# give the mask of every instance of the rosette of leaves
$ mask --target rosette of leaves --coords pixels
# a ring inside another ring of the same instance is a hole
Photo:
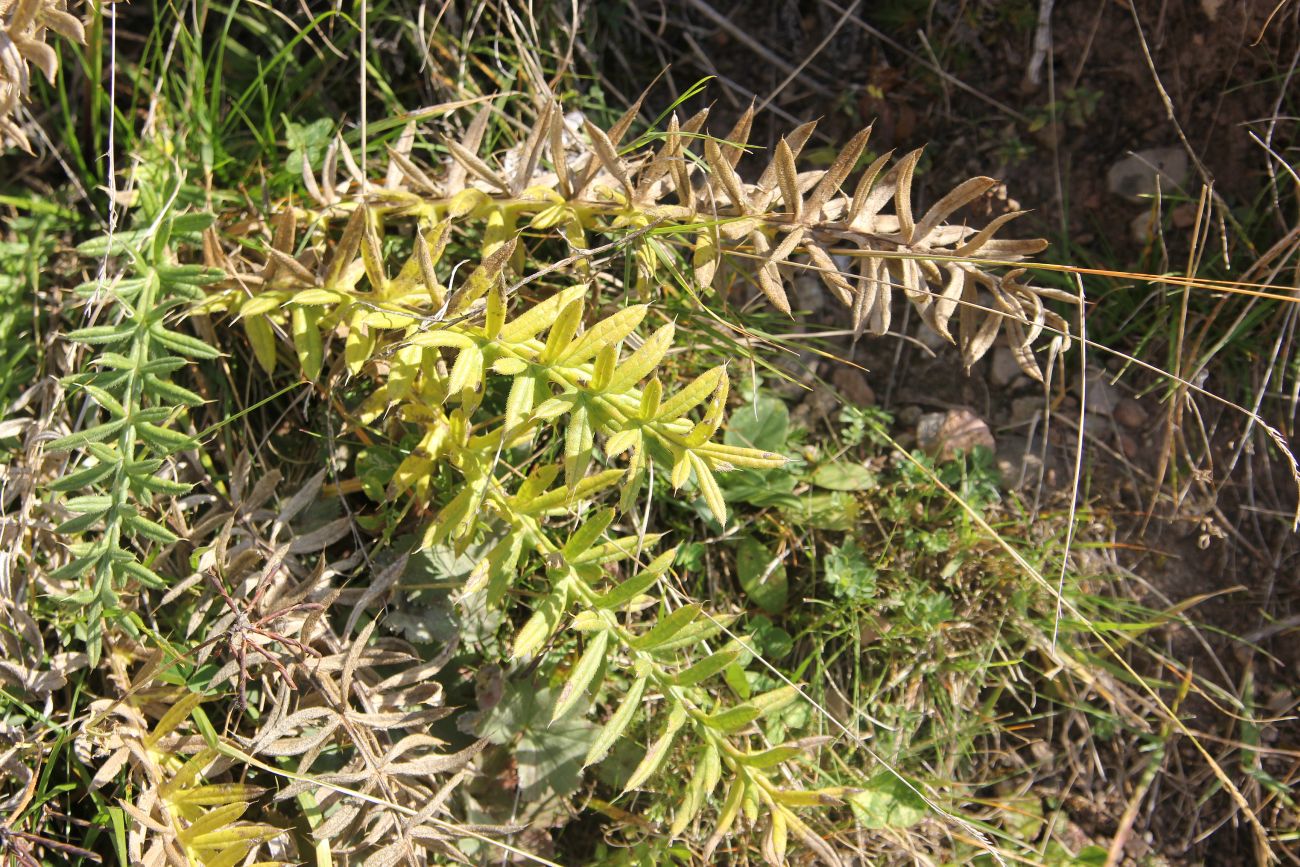
[[[482,110],[461,139],[444,141],[451,160],[445,171],[427,171],[412,160],[413,126],[389,149],[390,159],[383,184],[369,183],[339,140],[328,149],[319,179],[303,160],[303,179],[310,194],[328,215],[353,208],[358,191],[383,215],[419,217],[434,225],[444,219],[481,228],[485,257],[522,232],[552,234],[581,250],[590,236],[656,227],[635,246],[640,288],[651,286],[660,272],[679,274],[666,245],[693,238],[686,258],[697,288],[724,291],[742,280],[756,285],[778,311],[791,313],[784,280],[791,268],[812,269],[849,311],[854,334],[883,334],[891,326],[894,295],[901,293],[931,329],[957,344],[967,367],[978,361],[1004,332],[1026,374],[1042,379],[1034,347],[1046,330],[1053,335],[1054,350],[1068,349],[1070,326],[1047,302],[1075,303],[1068,292],[1027,284],[1023,270],[1008,266],[1046,248],[1044,239],[1004,240],[995,236],[1023,210],[1000,215],[981,228],[947,220],[997,185],[993,178],[979,177],[963,182],[919,215],[913,210],[914,178],[923,151],[915,149],[890,166],[892,151],[875,159],[849,184],[867,150],[870,128],[856,135],[825,170],[799,170],[797,160],[816,123],[803,124],[781,140],[756,183],[746,183],[736,168],[747,149],[753,116],[749,110],[721,140],[703,134],[707,109],[682,122],[673,114],[665,129],[624,145],[641,100],[607,131],[585,120],[576,130],[555,101],[544,100],[534,107],[534,123],[524,140],[498,160],[480,153],[491,108]]]
[[[45,444],[46,451],[73,453],[65,474],[48,484],[49,491],[62,495],[53,507],[65,516],[56,531],[70,538],[70,560],[49,575],[55,586],[66,589],[65,602],[85,608],[77,626],[93,663],[98,659],[106,620],[130,625],[119,595],[140,587],[164,588],[166,581],[152,567],[159,550],[178,541],[177,534],[153,518],[155,498],[183,495],[191,486],[176,479],[173,456],[198,445],[196,438],[177,429],[186,409],[205,402],[197,394],[174,381],[172,374],[196,360],[216,358],[218,350],[172,327],[180,308],[204,297],[204,288],[222,275],[204,266],[178,263],[176,249],[196,241],[213,220],[208,214],[174,214],[165,207],[151,215],[149,226],[87,241],[77,251],[86,257],[123,263],[124,270],[116,278],[87,282],[74,290],[86,299],[91,324],[64,333],[67,340],[89,349],[77,372],[62,381],[72,400],[83,400],[85,424]]]
[[[52,84],[58,69],[58,53],[46,42],[47,34],[52,31],[79,44],[85,41],[84,27],[77,17],[68,13],[66,0],[0,0],[0,148],[14,145],[30,153],[30,144],[24,131],[14,118],[21,104],[30,98],[32,65],[39,69]]]

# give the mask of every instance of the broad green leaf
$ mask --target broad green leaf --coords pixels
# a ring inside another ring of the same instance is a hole
[[[740,730],[756,719],[761,715],[760,709],[752,704],[743,704],[735,706],[705,717],[704,723],[710,727],[725,734],[729,734]]]
[[[595,599],[593,603],[595,607],[603,609],[616,609],[625,605],[650,588],[671,564],[676,555],[676,547],[661,554],[643,570]]]
[[[702,609],[701,603],[690,603],[676,609],[659,621],[646,633],[629,642],[633,648],[639,650],[652,650],[667,642],[699,616]]]
[[[587,287],[580,283],[550,297],[530,308],[502,327],[499,337],[502,342],[519,343],[528,340],[555,323],[562,310],[585,296]]]
[[[51,452],[66,451],[104,440],[121,430],[126,424],[127,419],[118,419],[61,437],[46,444],[46,450]]]
[[[741,407],[732,412],[723,440],[725,445],[746,447],[766,452],[780,453],[789,445],[789,413],[784,402],[777,398],[767,395],[760,395],[757,401]]]
[[[587,517],[582,524],[565,543],[562,552],[564,559],[570,562],[595,544],[609,526],[616,514],[612,508],[604,508]]]
[[[555,798],[567,798],[583,784],[582,761],[598,734],[598,728],[582,717],[571,714],[551,721],[545,710],[553,695],[552,690],[542,690],[538,697],[538,713],[524,729],[513,753],[518,772],[520,797],[530,804]]]
[[[703,497],[710,511],[719,524],[725,527],[727,514],[724,497],[715,477],[705,461],[693,451],[687,451],[688,458],[693,469]]]
[[[566,607],[567,598],[563,590],[556,590],[542,599],[531,617],[518,632],[513,645],[512,656],[517,659],[531,656],[540,649],[553,633],[558,625]]]
[[[117,469],[116,463],[101,463],[94,466],[88,467],[56,480],[45,486],[50,490],[56,492],[65,492],[83,489],[101,482]]]
[[[742,652],[740,648],[724,648],[695,663],[673,677],[674,684],[684,687],[694,686],[715,675],[737,660]]]
[[[646,305],[636,305],[621,310],[592,326],[561,353],[556,359],[557,364],[568,366],[576,366],[590,360],[603,348],[621,341],[637,327],[644,318],[648,309]]]
[[[589,642],[582,655],[570,674],[556,702],[552,716],[552,722],[568,713],[578,702],[586,692],[605,660],[609,642],[609,631],[602,631],[596,633]]]
[[[910,785],[892,772],[882,770],[858,790],[845,796],[859,824],[865,829],[904,829],[912,827],[924,820],[928,813],[925,802]]]
[[[655,414],[655,418],[671,421],[681,417],[687,412],[712,395],[725,371],[725,366],[718,366],[705,372],[662,404]]]
[[[685,708],[679,703],[674,703],[660,736],[648,747],[646,754],[624,786],[624,791],[637,789],[653,775],[660,768],[667,756],[675,736],[687,720]]]
[[[779,614],[785,607],[788,594],[788,582],[784,563],[758,540],[751,536],[746,536],[741,540],[737,550],[736,573],[742,588],[751,601],[769,614]]]
[[[274,332],[266,318],[259,316],[248,316],[243,318],[242,322],[258,363],[266,373],[270,374],[274,373],[276,362],[276,340]],[[177,351],[184,351],[176,347],[171,346]]]
[[[818,487],[836,491],[862,491],[874,488],[877,483],[874,474],[861,464],[844,461],[836,461],[819,467],[811,474],[810,481]]]
[[[75,342],[94,345],[112,344],[128,340],[135,332],[135,326],[128,324],[93,326],[74,330],[66,333],[65,337],[69,340]]]
[[[647,677],[639,677],[633,682],[620,706],[607,722],[588,752],[583,764],[586,767],[603,760],[613,746],[623,734],[640,708],[641,702],[647,683]]]
[[[189,357],[201,359],[214,359],[221,356],[220,351],[206,343],[194,337],[169,330],[159,324],[155,324],[150,327],[150,335],[164,346],[173,351]]]
[[[136,425],[137,433],[151,446],[163,453],[175,453],[197,447],[198,441],[184,434],[146,422]]]

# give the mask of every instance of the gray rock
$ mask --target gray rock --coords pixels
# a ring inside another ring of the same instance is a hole
[[[874,391],[861,371],[857,369],[848,367],[839,367],[832,376],[832,384],[843,396],[848,404],[859,407],[867,407],[875,405],[876,399]]]
[[[1159,222],[1158,216],[1149,209],[1144,209],[1141,213],[1137,214],[1130,223],[1130,236],[1134,242],[1145,245],[1156,238]]]
[[[996,442],[988,426],[972,409],[959,408],[943,413],[927,413],[918,420],[916,434],[918,446],[924,451],[942,461],[954,458],[959,451],[968,451],[980,445],[995,450]]]
[[[1149,418],[1149,414],[1140,402],[1132,398],[1125,397],[1119,400],[1114,410],[1113,415],[1117,422],[1123,426],[1132,429],[1141,428]]]
[[[1011,436],[999,441],[995,462],[1004,486],[1012,490],[1035,487],[1041,483],[1043,475],[1043,464],[1040,456],[1032,451],[1025,437]]]
[[[917,340],[927,348],[937,355],[942,352],[945,348],[952,345],[950,341],[945,338],[937,332],[924,326],[919,328],[916,336]]]
[[[1044,397],[1040,394],[1019,397],[1012,400],[1010,408],[1010,424],[1015,425],[1021,425],[1041,417],[1044,409]]]
[[[1106,373],[1097,369],[1090,369],[1087,374],[1085,401],[1085,408],[1087,412],[1103,415],[1112,415],[1120,399],[1118,391],[1110,382]]]
[[[1168,147],[1147,149],[1128,154],[1113,164],[1107,172],[1107,187],[1110,192],[1136,202],[1154,195],[1157,188],[1157,177],[1162,194],[1166,194],[1181,186],[1187,179],[1190,167],[1188,156],[1182,148]]]
[[[1009,385],[1021,375],[1022,371],[1010,347],[1003,346],[997,346],[991,354],[989,366],[989,380],[994,386],[1005,387]]]

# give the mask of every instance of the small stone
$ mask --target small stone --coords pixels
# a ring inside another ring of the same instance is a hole
[[[1126,397],[1118,401],[1113,412],[1113,416],[1118,423],[1126,428],[1135,429],[1142,427],[1149,417],[1148,413],[1139,401]]]
[[[1139,449],[1138,443],[1133,437],[1126,433],[1120,433],[1118,437],[1119,448],[1122,454],[1130,461],[1134,460],[1138,457]]]
[[[1096,369],[1090,369],[1087,374],[1085,399],[1085,408],[1087,412],[1108,415],[1113,413],[1119,401],[1119,395],[1116,388],[1112,385],[1104,372]]]
[[[841,402],[837,394],[823,385],[816,385],[796,409],[807,418],[815,421],[831,417],[835,414]]]
[[[1162,194],[1169,194],[1182,185],[1187,178],[1190,168],[1188,156],[1183,149],[1175,147],[1144,149],[1127,155],[1112,164],[1107,174],[1107,187],[1110,192],[1136,202],[1155,195],[1159,178],[1159,187]]]
[[[1158,215],[1147,209],[1135,216],[1130,224],[1130,237],[1136,243],[1144,245],[1155,239],[1158,231]]]
[[[814,320],[820,320],[825,313],[829,298],[823,282],[815,273],[800,271],[791,283],[794,307],[809,317]]]
[[[946,415],[938,412],[922,414],[916,422],[916,438],[918,446],[927,452],[935,451],[938,444],[940,435]]]
[[[1013,352],[1009,347],[997,346],[992,353],[989,368],[989,380],[994,386],[1005,387],[1011,384],[1022,372]]]
[[[917,424],[922,415],[921,407],[912,404],[901,407],[897,414],[897,419],[901,426],[909,427]]]
[[[926,452],[942,461],[953,459],[960,452],[968,452],[978,446],[996,449],[996,443],[988,426],[975,412],[967,408],[961,408],[942,413],[929,413],[921,416],[917,424],[917,444]]]
[[[1044,399],[1041,394],[1036,395],[1029,395],[1013,399],[1010,406],[1010,424],[1015,425],[1024,424],[1042,417],[1044,406]]]
[[[921,327],[916,335],[919,342],[932,352],[936,354],[940,353],[944,348],[951,345],[950,341],[945,338],[937,332],[927,327]]]
[[[866,378],[860,370],[847,367],[839,367],[832,376],[832,383],[848,404],[859,407],[869,407],[875,405],[876,397]]]
[[[1040,457],[1031,451],[1025,438],[1018,436],[1011,436],[999,441],[995,459],[995,463],[1005,488],[1012,490],[1036,486],[1041,482],[1043,467]]]
[[[1186,229],[1190,228],[1195,224],[1198,211],[1197,206],[1187,202],[1174,207],[1171,213],[1171,220],[1174,227],[1180,229]]]

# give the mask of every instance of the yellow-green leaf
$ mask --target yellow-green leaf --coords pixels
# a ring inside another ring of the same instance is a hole
[[[607,722],[589,749],[583,764],[586,767],[601,761],[622,735],[640,708],[641,702],[647,683],[647,677],[639,677],[633,682],[620,706]]]
[[[595,634],[574,667],[557,700],[552,717],[553,722],[568,713],[579,701],[605,662],[609,639],[609,631],[600,631]]]

